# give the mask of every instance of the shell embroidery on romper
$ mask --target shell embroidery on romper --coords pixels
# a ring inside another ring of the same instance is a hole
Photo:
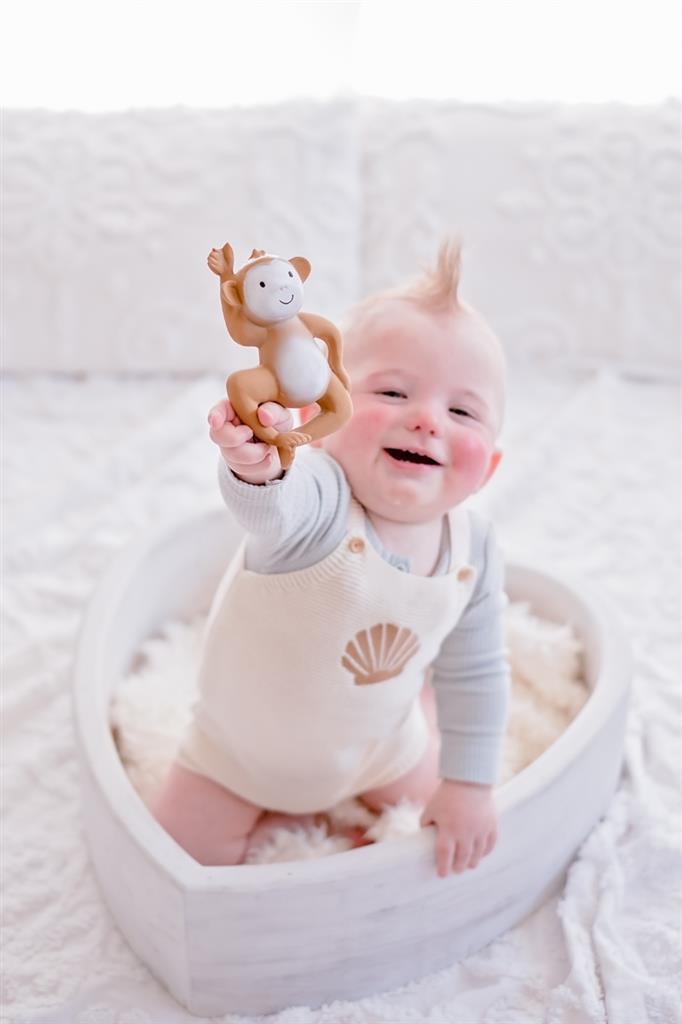
[[[379,623],[368,629],[360,630],[347,645],[342,660],[342,666],[352,674],[357,685],[362,685],[381,682],[399,675],[407,663],[419,648],[419,640],[415,633],[407,628],[388,623]]]

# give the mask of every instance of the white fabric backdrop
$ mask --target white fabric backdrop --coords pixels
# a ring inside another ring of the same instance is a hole
[[[305,308],[336,318],[353,299],[412,274],[420,262],[430,262],[442,237],[457,232],[465,244],[464,292],[492,320],[512,354],[554,362],[623,363],[651,372],[667,372],[680,356],[682,237],[682,137],[679,102],[639,107],[620,105],[472,105],[450,102],[303,102],[266,107],[217,111],[172,110],[98,114],[8,111],[4,114],[5,216],[2,229],[5,303],[5,368],[17,371],[225,371],[248,356],[227,340],[220,314],[215,280],[204,265],[209,247],[230,240],[241,263],[254,247],[306,255],[313,264]]]

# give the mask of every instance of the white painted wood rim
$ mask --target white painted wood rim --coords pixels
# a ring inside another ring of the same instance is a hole
[[[182,551],[185,571],[169,577],[182,587],[200,589],[207,575],[220,575],[213,554],[230,536],[234,547],[240,533],[224,510],[208,512],[148,535],[117,558],[96,589],[83,623],[75,661],[74,702],[75,727],[80,753],[110,811],[132,837],[147,858],[182,890],[210,893],[247,891],[299,886],[307,882],[358,878],[408,862],[432,861],[434,830],[429,828],[412,837],[358,849],[318,860],[256,866],[204,867],[195,862],[156,823],[133,788],[120,761],[109,729],[108,712],[112,687],[141,642],[169,618],[179,616],[183,598],[168,599],[174,614],[143,600],[146,582],[165,570]],[[626,699],[631,676],[631,655],[628,643],[614,613],[605,598],[583,581],[526,566],[507,566],[507,587],[513,601],[529,599],[535,612],[552,619],[552,606],[570,607],[580,633],[590,629],[596,654],[590,699],[561,737],[525,770],[498,789],[497,804],[501,815],[531,798],[564,773]],[[116,625],[127,607],[135,643],[125,653],[117,649]]]

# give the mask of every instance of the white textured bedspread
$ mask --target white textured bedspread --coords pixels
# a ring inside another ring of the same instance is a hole
[[[478,503],[493,516],[508,557],[582,574],[601,587],[620,611],[634,648],[636,669],[623,780],[606,817],[587,840],[571,868],[563,894],[479,954],[396,992],[318,1009],[294,1008],[268,1019],[274,1024],[669,1024],[682,1021],[682,820],[679,785],[682,735],[680,651],[680,394],[670,383],[624,379],[608,373],[555,373],[513,373],[505,458],[494,482]],[[178,1024],[195,1020],[170,998],[125,944],[103,903],[89,865],[80,823],[79,792],[70,702],[74,645],[88,596],[119,549],[142,531],[217,504],[214,452],[205,435],[205,412],[222,391],[221,380],[67,380],[35,378],[5,381],[3,675],[5,697],[3,882],[5,887],[3,1022],[19,1024]],[[236,1024],[246,1019],[229,1015],[219,1020]]]

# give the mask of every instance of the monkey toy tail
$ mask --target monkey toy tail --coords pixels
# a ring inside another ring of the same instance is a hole
[[[283,470],[289,469],[293,462],[295,457],[295,448],[288,446],[280,446],[278,450],[281,466]]]

